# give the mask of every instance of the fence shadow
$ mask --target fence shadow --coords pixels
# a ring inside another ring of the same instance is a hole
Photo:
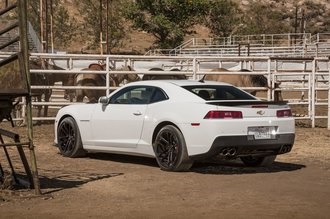
[[[50,194],[57,191],[78,187],[79,187],[84,184],[95,181],[104,179],[121,175],[123,175],[123,173],[118,173],[102,174],[86,172],[81,172],[79,173],[64,173],[50,177],[48,176],[39,176],[40,186],[43,191],[43,194]]]

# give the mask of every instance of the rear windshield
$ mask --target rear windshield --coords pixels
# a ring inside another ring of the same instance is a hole
[[[184,86],[182,87],[193,93],[206,100],[255,100],[256,98],[237,88],[232,86],[224,85],[198,85],[194,86]]]

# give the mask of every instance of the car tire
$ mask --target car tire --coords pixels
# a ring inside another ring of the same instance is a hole
[[[192,165],[193,161],[189,159],[185,142],[184,137],[180,130],[176,127],[172,125],[166,125],[158,132],[154,142],[153,143],[153,147],[156,159],[158,164],[162,170],[169,171],[177,171],[175,172],[184,171],[188,171]]]
[[[72,117],[65,117],[60,123],[58,127],[57,132],[58,147],[61,154],[66,157],[72,157],[70,158],[81,157],[85,155],[86,155],[86,151],[83,148],[80,134],[79,129],[75,121]]]
[[[240,158],[245,165],[251,167],[257,167],[262,166],[264,167],[269,166],[273,163],[276,158],[276,155],[270,155],[272,156],[268,156],[260,157],[252,156],[242,157]]]

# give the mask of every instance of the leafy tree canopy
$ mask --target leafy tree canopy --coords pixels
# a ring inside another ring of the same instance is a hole
[[[99,46],[100,42],[100,34],[102,30],[102,41],[106,43],[104,47],[108,46],[107,50],[112,51],[110,50],[121,45],[122,41],[125,37],[125,26],[124,18],[122,14],[123,8],[126,2],[125,0],[108,1],[92,0],[76,0],[79,12],[83,19],[83,23],[81,33],[85,40],[91,48],[95,48]],[[108,31],[108,37],[106,40],[106,34]],[[106,21],[108,17],[108,23]],[[102,4],[100,8],[100,3]]]
[[[326,5],[323,4],[315,1],[307,0],[303,5],[297,6],[299,5],[296,6],[298,10],[298,21],[300,24],[300,32],[308,32],[313,34],[325,32],[325,33],[330,31],[330,12],[326,9]]]
[[[284,33],[288,33],[290,29],[289,24],[286,19],[288,17],[286,13],[281,11],[277,11],[276,9],[272,8],[270,4],[267,4],[259,2],[255,2],[250,5],[248,9],[245,13],[242,22],[242,26],[237,33],[242,34],[269,34]]]
[[[131,20],[133,24],[133,28],[140,29],[152,34],[156,39],[156,47],[163,48],[173,48],[182,43],[186,34],[192,33],[191,27],[197,23],[200,16],[206,13],[207,0],[160,0],[156,1],[150,0],[136,0],[136,1],[129,3],[125,14],[127,18]]]
[[[214,37],[226,37],[232,34],[236,31],[236,27],[240,25],[240,22],[241,12],[237,4],[230,0],[217,0],[219,1],[214,1],[210,2],[208,8],[209,6],[208,14],[206,17],[205,22],[206,20],[205,25],[209,28],[211,32]]]
[[[53,19],[53,31],[54,43],[56,48],[68,46],[71,42],[73,38],[76,34],[77,26],[78,28],[76,19],[70,16],[68,11],[66,7],[62,5],[60,0],[53,0],[47,2],[47,9],[49,13],[45,13],[46,8],[46,4],[43,5],[44,9],[44,23],[48,20],[48,35],[45,35],[46,31],[46,25],[44,24],[44,40],[50,43],[50,25],[51,15],[53,16],[52,21]],[[28,6],[28,19],[31,23],[39,37],[40,35],[40,0],[30,0]],[[46,19],[46,14],[48,15]]]

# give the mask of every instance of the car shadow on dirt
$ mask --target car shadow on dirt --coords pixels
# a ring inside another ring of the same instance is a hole
[[[213,160],[211,161],[206,161],[195,163],[191,169],[192,173],[193,172],[204,174],[243,174],[266,173],[272,173],[277,172],[294,171],[299,170],[306,167],[306,166],[302,164],[298,164],[281,162],[274,162],[271,166],[265,167],[248,167],[238,160]]]
[[[92,159],[103,160],[108,160],[113,162],[122,163],[126,163],[142,165],[154,167],[159,167],[155,159],[154,158],[137,156],[131,155],[111,154],[112,153],[90,153],[92,154],[88,154],[88,157]]]
[[[293,171],[301,169],[306,167],[305,165],[299,164],[280,162],[274,162],[271,166],[267,167],[248,167],[243,164],[240,160],[229,160],[211,159],[211,160],[196,162],[194,164],[190,170],[190,172],[193,172],[205,174],[240,174],[261,173],[274,172]],[[114,162],[123,163],[127,163],[147,166],[159,168],[158,164],[154,158],[141,157],[137,156],[125,155],[112,154],[102,153],[97,153],[88,155],[91,159],[95,159],[108,160]]]

